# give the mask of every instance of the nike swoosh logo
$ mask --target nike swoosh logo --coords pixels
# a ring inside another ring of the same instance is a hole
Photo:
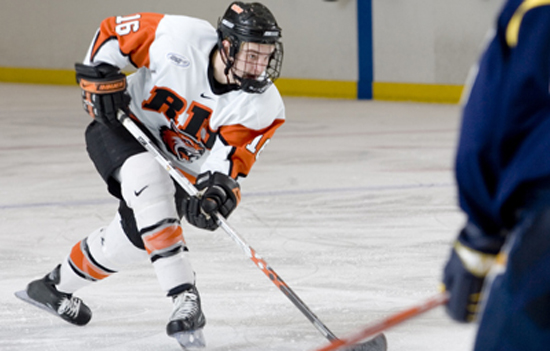
[[[138,191],[134,191],[134,193],[136,197],[140,196],[143,191],[147,188],[148,188],[148,185],[145,186],[141,189]]]
[[[214,99],[212,97],[208,96],[207,96],[203,93],[202,93],[199,95],[203,98],[208,99]]]

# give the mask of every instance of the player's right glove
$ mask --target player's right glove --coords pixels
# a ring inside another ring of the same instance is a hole
[[[82,90],[83,109],[99,122],[109,126],[120,126],[117,117],[117,111],[120,109],[127,110],[131,99],[126,92],[127,83],[125,75],[116,67],[109,64],[103,63],[96,66],[92,66],[76,63],[75,66],[76,74],[76,78]]]
[[[454,319],[461,322],[471,322],[476,319],[480,302],[482,297],[482,291],[485,279],[489,271],[495,262],[498,253],[503,245],[504,239],[497,236],[490,236],[486,235],[476,226],[469,222],[459,235],[454,245],[449,259],[444,269],[443,282],[443,286],[444,290],[449,292],[450,296],[446,308],[447,313]]]
[[[195,184],[201,195],[197,197],[193,196],[184,199],[182,205],[186,219],[191,224],[202,229],[213,230],[218,229],[218,224],[215,218],[216,212],[227,219],[240,202],[240,187],[236,180],[222,173],[218,172],[212,173],[208,171],[199,175]]]

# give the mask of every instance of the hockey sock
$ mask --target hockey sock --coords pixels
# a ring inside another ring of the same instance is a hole
[[[80,289],[93,283],[93,281],[84,278],[76,273],[69,262],[71,257],[67,257],[62,263],[60,269],[60,282],[56,286],[57,290],[64,293],[71,294]]]
[[[194,272],[187,256],[188,255],[183,236],[181,225],[174,223],[163,227],[157,228],[142,236],[146,249],[154,268],[161,287],[166,292],[179,285],[188,283],[193,284],[194,280]]]

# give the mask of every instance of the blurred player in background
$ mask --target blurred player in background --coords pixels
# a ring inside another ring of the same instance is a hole
[[[138,261],[150,260],[162,289],[173,301],[173,310],[167,326],[168,335],[175,337],[186,346],[203,346],[202,331],[205,321],[180,221],[184,216],[190,224],[212,231],[219,225],[210,214],[218,213],[227,218],[238,205],[240,198],[239,178],[247,176],[257,157],[285,118],[283,101],[273,82],[280,74],[283,54],[280,29],[272,13],[263,4],[234,2],[228,8],[215,29],[207,21],[183,16],[143,13],[108,18],[103,21],[94,38],[83,64],[76,64],[77,79],[82,89],[84,108],[94,119],[86,130],[87,150],[96,168],[107,184],[109,192],[121,201],[116,216],[110,224],[95,231],[75,245],[65,260],[42,279],[31,282],[19,296],[56,314],[70,323],[83,326],[91,320],[91,310],[72,293],[107,277]],[[200,191],[201,197],[189,197],[173,182],[168,173],[156,161],[126,130],[117,119],[117,112],[120,108],[136,120],[186,177],[193,181]],[[127,78],[120,70],[130,64],[139,69]]]
[[[474,350],[484,351],[501,350],[548,350],[550,346],[550,85],[550,1],[534,0],[508,0],[505,4],[498,18],[496,32],[480,61],[475,80],[464,108],[461,133],[456,160],[456,173],[461,207],[469,219],[459,235],[445,268],[443,282],[450,296],[446,311],[456,320],[466,322],[474,320],[479,310],[479,327]]]

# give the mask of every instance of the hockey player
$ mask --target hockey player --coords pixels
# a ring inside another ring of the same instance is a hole
[[[218,23],[217,30],[204,20],[182,16],[142,13],[105,19],[96,34],[83,63],[76,65],[76,76],[82,90],[84,108],[94,119],[86,129],[86,142],[89,155],[112,195],[121,200],[114,220],[77,243],[63,262],[43,278],[30,283],[21,296],[52,311],[70,323],[83,326],[89,322],[92,312],[73,292],[107,277],[138,261],[150,260],[162,289],[174,301],[166,332],[188,346],[201,346],[203,342],[201,332],[205,321],[180,221],[183,217],[192,225],[209,230],[217,229],[216,220],[209,214],[218,213],[227,218],[238,205],[240,198],[239,178],[247,176],[257,157],[285,118],[283,100],[272,82],[279,76],[283,54],[280,29],[272,13],[260,3],[233,2]],[[117,119],[117,112],[120,108],[136,120],[187,178],[194,182],[200,191],[201,197],[189,197],[172,180],[169,175],[155,160],[126,130]],[[127,77],[120,71],[130,63],[138,69]]]
[[[456,161],[456,174],[461,208],[468,217],[468,222],[459,234],[444,271],[443,283],[451,296],[446,309],[452,318],[465,322],[474,320],[478,311],[480,319],[474,350],[548,350],[550,343],[550,71],[550,1],[532,0],[507,0],[499,16],[495,33],[480,61],[476,78],[464,108],[461,132]]]

